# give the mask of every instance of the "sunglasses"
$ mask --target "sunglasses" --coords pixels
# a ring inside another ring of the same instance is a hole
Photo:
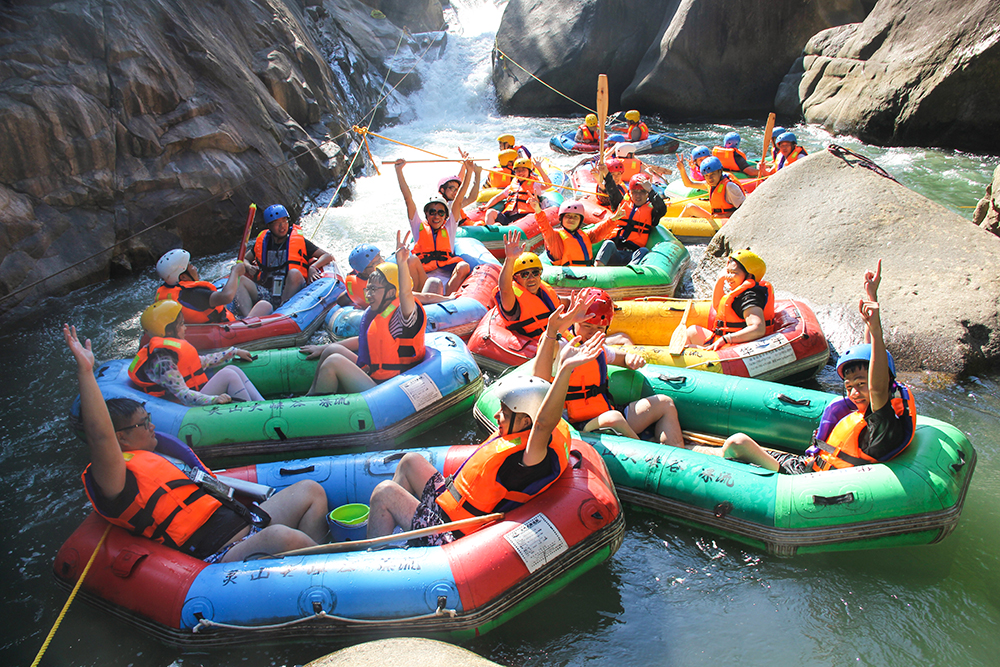
[[[443,217],[447,215],[447,211],[444,209],[431,209],[426,212],[429,218],[431,216]]]
[[[148,430],[151,425],[151,417],[148,413],[141,422],[129,426],[118,429],[119,432],[123,432],[142,427]]]
[[[536,277],[540,276],[543,270],[536,268],[533,268],[520,271],[515,275],[527,279],[527,278]]]

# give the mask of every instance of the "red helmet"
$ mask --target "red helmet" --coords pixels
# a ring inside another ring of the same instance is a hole
[[[648,177],[642,173],[638,173],[633,175],[629,182],[629,190],[643,189],[647,192],[651,189],[652,185]]]
[[[606,165],[610,173],[620,173],[624,172],[624,164],[619,158],[613,158],[606,161]]]
[[[610,296],[605,290],[591,286],[583,291],[582,297],[588,305],[587,314],[593,317],[585,321],[589,324],[596,326],[610,326],[613,316],[614,304]]]

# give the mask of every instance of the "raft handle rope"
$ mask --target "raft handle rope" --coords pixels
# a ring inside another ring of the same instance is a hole
[[[852,167],[856,165],[870,170],[894,182],[898,183],[897,179],[868,157],[836,144],[829,144],[826,149],[832,154],[840,158]],[[848,160],[848,156],[855,158],[855,161]]]
[[[197,616],[198,622],[192,629],[192,633],[196,634],[205,629],[215,628],[229,630],[252,631],[280,629],[290,627],[314,620],[327,620],[341,622],[350,625],[366,625],[377,624],[394,625],[444,617],[455,618],[458,614],[457,610],[444,608],[442,603],[446,604],[448,599],[444,596],[439,596],[437,602],[439,607],[432,613],[397,619],[355,619],[334,615],[321,610],[309,616],[281,623],[252,626],[253,625],[240,625],[217,622]]]
[[[94,562],[113,525],[109,523],[98,542],[88,562],[84,568],[80,576],[47,636],[34,660],[31,664],[31,667],[36,667],[39,663],[66,614],[70,605],[75,598]]]

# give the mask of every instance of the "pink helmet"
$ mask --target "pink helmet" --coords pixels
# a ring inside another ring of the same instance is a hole
[[[454,181],[460,185],[462,180],[456,175],[452,175],[443,178],[439,180],[437,188],[439,191],[449,182]]]
[[[574,213],[580,215],[581,217],[585,215],[585,208],[581,202],[576,200],[567,200],[562,203],[557,214],[560,218],[567,213]]]
[[[624,172],[624,164],[619,158],[613,158],[606,161],[606,165],[610,173],[620,173]]]
[[[638,173],[633,175],[629,182],[629,189],[632,190],[641,188],[647,192],[651,191],[652,185],[648,177],[642,173]]]

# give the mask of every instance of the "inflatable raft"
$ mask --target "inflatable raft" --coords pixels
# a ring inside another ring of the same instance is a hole
[[[352,642],[386,635],[439,637],[460,640],[486,633],[553,594],[614,554],[623,541],[624,524],[618,499],[602,459],[586,442],[573,440],[573,465],[549,489],[528,503],[507,513],[503,519],[446,545],[262,558],[211,565],[113,526],[79,593],[85,600],[169,644],[196,649],[249,643],[326,640]],[[368,502],[373,487],[391,477],[401,453],[379,452],[263,464],[225,471],[229,475],[281,489],[303,479],[315,480],[325,488],[330,508],[349,502]],[[58,582],[67,587],[74,585],[108,524],[92,513],[59,550],[53,568]],[[449,475],[476,449],[472,445],[416,450]]]
[[[638,353],[651,363],[669,366],[684,367],[729,375],[769,380],[798,381],[814,376],[826,363],[829,357],[828,343],[814,313],[805,303],[792,300],[775,300],[774,332],[752,342],[724,346],[717,351],[686,347],[681,354],[671,355],[668,350],[670,340],[684,313],[689,300],[648,298],[640,300],[615,303],[615,316],[607,333],[625,333],[636,345],[623,347],[626,351]],[[692,300],[686,324],[696,324],[707,328],[712,314],[711,300]]]
[[[676,137],[670,134],[650,134],[646,140],[628,142],[635,146],[635,154],[673,153],[678,149],[679,143]],[[550,140],[550,146],[554,151],[566,154],[589,153],[595,153],[599,151],[599,143],[582,143],[575,140],[576,130],[572,129],[554,136]],[[605,147],[628,141],[624,135],[619,133],[611,133],[606,136]]]
[[[129,359],[109,361],[95,371],[104,398],[127,397],[143,402],[158,431],[180,438],[204,460],[270,460],[294,452],[317,452],[355,448],[378,448],[399,444],[469,409],[483,387],[480,371],[461,338],[444,332],[426,335],[426,359],[415,367],[363,393],[322,396],[301,396],[310,388],[318,362],[308,360],[296,349],[259,351],[257,360],[237,363],[265,397],[266,401],[190,407],[141,392],[128,377]],[[79,398],[73,405],[74,415],[79,413]]]
[[[333,307],[346,290],[343,280],[333,272],[327,272],[324,276],[305,287],[270,315],[243,319],[227,323],[186,324],[186,339],[197,349],[203,352],[237,346],[244,349],[251,350],[297,346],[306,343],[312,335],[323,323],[328,311]],[[143,345],[149,340],[144,335],[139,344]]]
[[[945,422],[919,416],[914,440],[901,455],[888,462],[816,473],[785,475],[710,454],[711,448],[683,449],[606,434],[582,434],[603,456],[623,501],[778,555],[929,544],[943,540],[957,525],[976,462],[976,452],[962,432]],[[609,369],[609,389],[617,404],[659,392],[673,398],[683,429],[724,438],[735,432],[744,432],[764,446],[801,454],[810,443],[825,407],[840,396],[752,379],[728,377],[682,369],[648,366],[638,371],[616,368]],[[487,392],[476,405],[476,417],[489,425],[498,401]]]

